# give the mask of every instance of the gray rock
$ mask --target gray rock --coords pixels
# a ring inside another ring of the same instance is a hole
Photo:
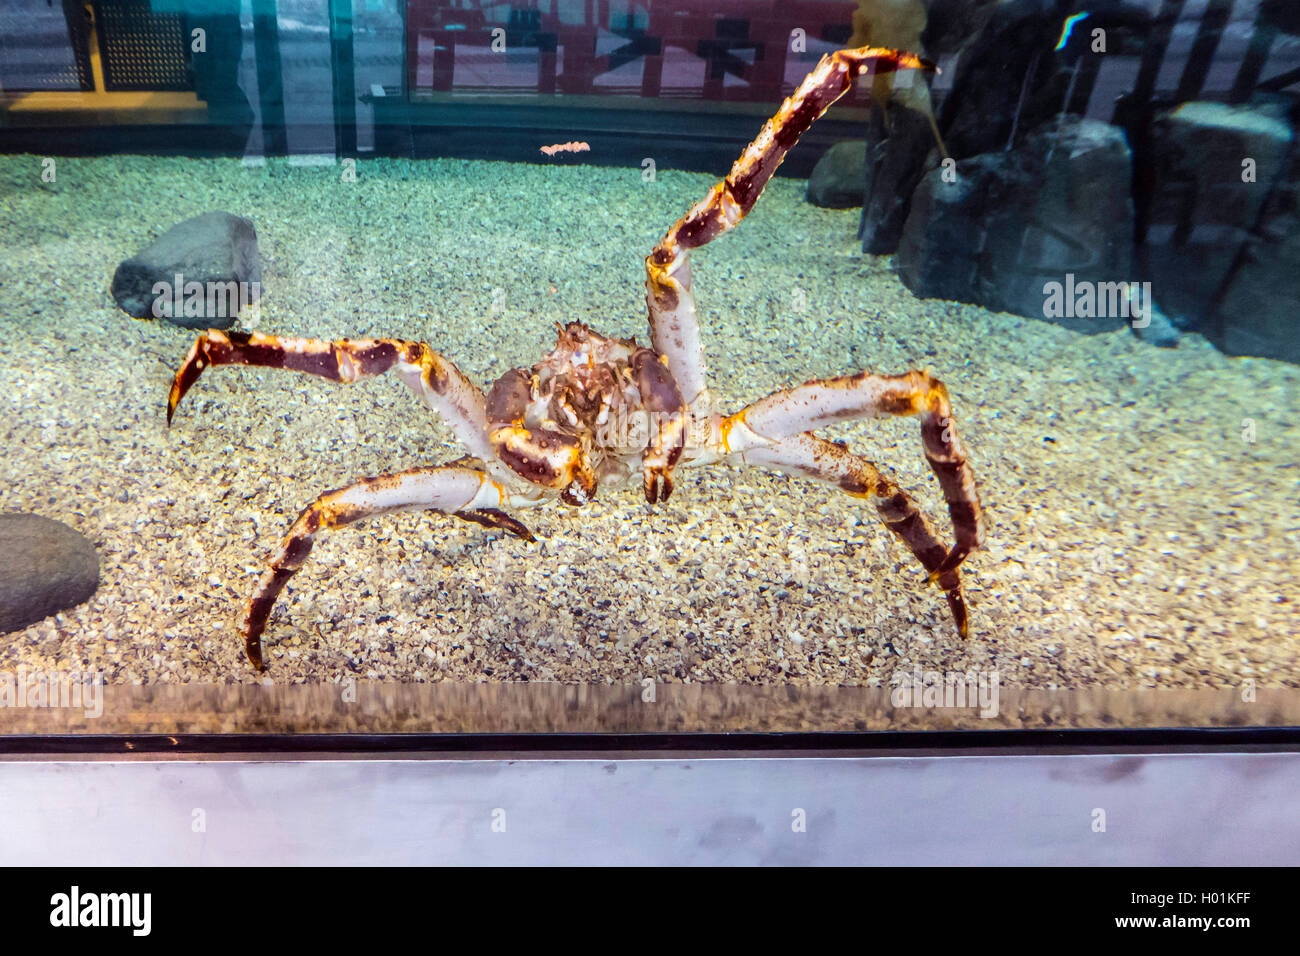
[[[933,58],[960,50],[950,88],[938,121],[950,155],[960,159],[1021,145],[1025,135],[1063,112],[1081,112],[1086,110],[1088,81],[1072,89],[1075,68],[1084,57],[1142,56],[1152,24],[1151,0],[1090,0],[1085,4],[1072,0],[1009,0],[988,4],[980,0],[929,0],[929,22],[923,36],[926,52]],[[1062,46],[1062,28],[1068,14],[1087,10],[1089,16],[1069,32]],[[1102,29],[1106,46],[1104,53],[1092,50],[1093,30]]]
[[[999,4],[999,0],[928,0],[926,26],[922,36],[922,47],[931,58],[956,52],[976,38],[986,26]]]
[[[1021,195],[1032,191],[1033,185],[1024,157],[1016,153],[996,153],[961,161],[954,170],[952,181],[946,181],[943,169],[930,170],[922,179],[912,197],[911,207],[894,263],[903,282],[918,297],[986,304],[994,298],[983,250],[991,243],[1018,243],[1016,237],[1022,230],[1014,215],[1008,213]]]
[[[188,328],[229,328],[237,319],[241,302],[246,306],[260,297],[261,269],[256,232],[251,220],[222,212],[208,212],[175,225],[142,251],[119,264],[110,287],[115,300],[124,311],[137,318],[157,317]]]
[[[808,180],[806,198],[809,203],[824,208],[852,208],[863,204],[866,187],[866,144],[861,139],[836,143],[823,154],[816,164]]]
[[[1135,321],[1131,327],[1139,339],[1160,348],[1176,348],[1181,338],[1180,330],[1176,323],[1153,301],[1148,304],[1151,310],[1146,322]]]
[[[40,516],[20,513],[0,513],[0,633],[21,629],[46,617],[88,600],[98,587],[99,563],[96,550],[84,536],[63,523]]]
[[[1153,125],[1150,164],[1152,179],[1143,252],[1156,295],[1165,307],[1189,327],[1216,339],[1213,307],[1228,282],[1243,246],[1250,241],[1266,200],[1284,172],[1292,137],[1284,103],[1263,101],[1243,107],[1207,102],[1187,102],[1158,118]],[[1243,160],[1254,160],[1254,182],[1243,182]]]
[[[1260,20],[1285,33],[1293,35],[1300,35],[1300,6],[1295,5],[1294,0],[1261,0],[1259,11]]]
[[[954,182],[945,182],[942,167],[928,172],[916,189],[895,262],[903,282],[918,296],[950,299],[1055,322],[1081,332],[1094,333],[1121,327],[1128,319],[1114,310],[1094,306],[1091,316],[1073,297],[1059,315],[1050,306],[1048,288],[1055,282],[1063,288],[1083,289],[1086,282],[1099,291],[1114,284],[1136,282],[1133,261],[1134,215],[1130,192],[1132,158],[1123,134],[1117,127],[1071,116],[1033,131],[1019,151],[986,153],[957,163]]]
[[[1217,346],[1228,354],[1275,358],[1300,364],[1300,154],[1293,153],[1287,172],[1271,192],[1261,212],[1259,224],[1252,234],[1217,308],[1210,328],[1203,330]]]
[[[864,252],[877,256],[896,252],[910,208],[912,196],[921,178],[937,161],[938,152],[930,125],[925,114],[891,100],[882,110],[873,110],[872,135],[869,139],[869,161],[866,173],[866,197],[860,229]]]

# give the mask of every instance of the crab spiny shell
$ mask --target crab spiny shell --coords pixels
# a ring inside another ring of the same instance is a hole
[[[650,438],[650,415],[656,397],[643,395],[638,376],[638,353],[648,352],[631,340],[607,338],[576,322],[558,329],[557,345],[532,370],[530,395],[525,420],[529,426],[545,425],[579,438],[598,467],[606,457],[622,458],[641,454]]]

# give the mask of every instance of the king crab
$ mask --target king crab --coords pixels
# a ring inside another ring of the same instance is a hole
[[[576,321],[560,328],[556,347],[531,369],[511,369],[485,395],[452,363],[424,343],[389,339],[319,340],[216,331],[201,333],[175,377],[168,400],[168,424],[182,398],[208,366],[245,365],[291,369],[347,384],[392,370],[449,425],[470,456],[450,463],[373,477],[322,495],[303,510],[269,559],[242,621],[247,655],[254,668],[263,669],[261,637],[280,591],[306,560],[318,533],[379,515],[408,510],[436,510],[532,541],[530,530],[503,510],[534,506],[556,497],[575,507],[591,500],[600,484],[628,482],[639,471],[648,503],[666,500],[673,490],[673,469],[716,463],[754,465],[819,481],[872,502],[886,526],[907,545],[945,595],[958,631],[964,638],[969,624],[958,567],[982,542],[981,512],[971,470],[954,427],[946,387],[926,370],[886,376],[863,372],[782,389],[730,415],[715,413],[709,392],[690,274],[688,253],[736,226],[753,206],[768,180],[799,137],[870,66],[877,72],[933,66],[909,53],[866,47],[826,55],[735,162],[728,176],[671,228],[646,259],[646,296],[653,349],[601,335]],[[956,541],[951,549],[942,544],[910,496],[867,460],[813,432],[851,418],[919,414],[924,453],[944,493]]]

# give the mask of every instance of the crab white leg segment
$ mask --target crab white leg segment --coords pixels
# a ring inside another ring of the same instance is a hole
[[[484,395],[453,363],[423,343],[392,339],[346,339],[333,341],[302,338],[281,338],[254,333],[210,331],[200,334],[175,376],[169,397],[167,416],[169,425],[179,402],[207,367],[223,365],[241,365],[286,369],[305,373],[348,384],[395,369],[402,381],[446,422],[459,442],[476,458],[492,458],[492,447],[488,439]]]
[[[885,73],[908,68],[935,69],[934,65],[910,53],[880,48],[863,48],[826,54],[737,160],[728,175],[672,227],[647,258],[647,302],[653,347],[663,356],[688,405],[696,410],[708,386],[697,314],[691,288],[689,253],[736,226],[755,204],[765,185],[798,139],[853,83],[864,70]]]
[[[525,526],[497,509],[506,497],[502,487],[482,471],[460,467],[425,467],[362,480],[351,486],[324,494],[304,509],[268,561],[268,566],[250,600],[243,624],[247,655],[257,669],[264,667],[260,637],[277,597],[293,574],[302,567],[312,548],[317,533],[380,515],[413,510],[434,510],[487,526],[500,528],[528,541],[534,538]]]

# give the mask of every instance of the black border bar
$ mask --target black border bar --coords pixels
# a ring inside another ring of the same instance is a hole
[[[0,735],[0,760],[7,756],[110,755],[311,755],[482,754],[633,753],[642,754],[709,753],[721,756],[762,751],[777,754],[903,751],[908,752],[1050,751],[1083,752],[1141,748],[1193,750],[1255,749],[1300,750],[1300,727],[1234,727],[1216,728],[1059,729],[784,733],[502,733],[284,734]]]

